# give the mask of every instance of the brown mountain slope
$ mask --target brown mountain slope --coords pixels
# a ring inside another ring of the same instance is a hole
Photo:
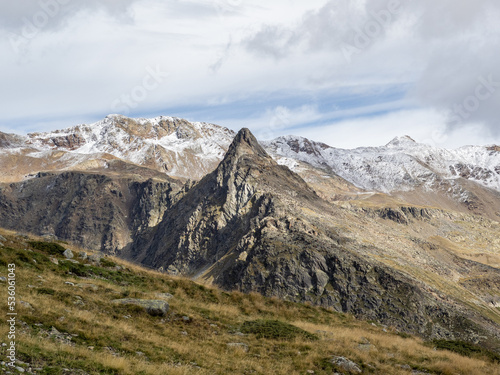
[[[492,304],[493,294],[473,282],[460,284],[460,275],[468,274],[471,280],[485,279],[495,282],[500,274],[498,269],[462,258],[444,245],[422,240],[446,223],[450,226],[453,219],[445,211],[412,207],[388,208],[368,207],[338,207],[323,200],[296,174],[274,162],[265,152],[247,130],[242,130],[236,137],[225,158],[214,172],[205,177],[167,211],[161,223],[137,240],[127,253],[130,258],[171,273],[189,275],[227,289],[236,288],[245,292],[257,291],[265,295],[298,301],[308,301],[352,313],[362,318],[375,320],[428,337],[450,337],[498,345],[500,316]],[[419,269],[419,262],[430,264]],[[417,232],[425,229],[426,233],[419,236]],[[423,254],[412,259],[410,254]]]

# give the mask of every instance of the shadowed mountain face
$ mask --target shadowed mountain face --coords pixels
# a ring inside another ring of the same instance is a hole
[[[107,174],[84,172],[40,173],[24,182],[0,185],[0,209],[2,213],[1,226],[8,229],[25,231],[39,235],[71,241],[88,248],[98,249],[111,253],[115,253],[131,242],[136,235],[145,228],[156,225],[161,219],[165,210],[170,206],[180,192],[182,184],[165,176],[153,178],[138,178],[136,174],[127,175],[124,171],[128,167],[119,165],[120,174],[113,174],[112,169]],[[137,173],[136,167],[132,166],[132,170]]]
[[[217,167],[197,182],[182,183],[161,173],[157,167],[149,168],[118,159],[115,154],[74,170],[42,172],[18,182],[0,184],[1,227],[50,235],[88,247],[110,252],[172,274],[186,275],[228,290],[252,291],[293,301],[307,301],[376,321],[427,337],[469,340],[498,349],[500,330],[500,290],[494,286],[500,281],[500,224],[489,215],[479,216],[455,210],[446,210],[439,204],[432,206],[406,202],[399,196],[364,190],[337,176],[326,158],[323,164],[297,159],[291,160],[283,144],[279,149],[267,145],[275,154],[273,159],[247,129],[242,129],[234,138]],[[101,124],[106,130],[102,138],[84,137],[78,142],[67,134],[51,137],[50,157],[62,147],[74,159],[74,150],[90,146],[113,151],[121,144],[106,146],[111,133],[127,131],[127,145],[137,144],[132,135],[144,140],[162,129],[161,140],[172,135],[191,144],[189,131],[198,127],[170,120],[158,120],[142,129],[122,118],[111,118]],[[286,141],[293,153],[322,159],[329,146],[302,141]],[[375,153],[404,147],[414,147],[410,139],[398,139]],[[13,156],[16,139],[6,136],[4,141]],[[48,136],[32,135],[39,143]],[[482,197],[497,202],[494,193]],[[462,177],[470,185],[470,190],[479,185]],[[180,151],[178,160],[186,160]]]

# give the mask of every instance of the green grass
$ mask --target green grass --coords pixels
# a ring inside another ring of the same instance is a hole
[[[283,340],[292,340],[298,337],[308,340],[318,340],[317,336],[290,324],[277,320],[256,320],[252,321],[245,321],[241,327],[241,333],[255,334],[257,338],[261,338]]]
[[[28,244],[34,249],[42,251],[47,253],[51,255],[61,255],[65,252],[65,248],[59,244],[51,242],[35,241],[29,241]]]
[[[467,342],[441,339],[432,340],[431,344],[438,349],[447,350],[457,353],[461,355],[473,358],[486,358],[491,361],[496,362],[500,364],[500,354],[495,353],[477,345],[472,344]]]

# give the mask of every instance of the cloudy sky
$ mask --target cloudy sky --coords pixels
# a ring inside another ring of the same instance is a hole
[[[467,144],[500,144],[500,2],[496,0],[265,0],[40,0],[36,1],[2,1],[0,11],[0,131],[22,133],[62,128],[82,123],[92,123],[111,113],[120,113],[133,117],[176,116],[195,121],[213,122],[237,130],[245,125],[263,140],[287,134],[302,135],[340,148],[385,144],[395,136],[408,134],[418,141],[444,147],[456,147]]]

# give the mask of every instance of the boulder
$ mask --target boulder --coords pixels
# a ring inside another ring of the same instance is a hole
[[[98,254],[93,254],[89,256],[88,259],[91,263],[98,265],[100,264],[100,259],[101,261],[102,256]]]
[[[169,293],[155,293],[155,295],[157,298],[164,299],[168,299],[166,300],[173,298],[173,295]]]
[[[98,291],[98,286],[94,284],[84,283],[78,283],[80,284],[76,284],[76,287],[80,288],[94,291]]]
[[[72,259],[74,256],[73,252],[69,249],[67,249],[63,252],[63,256],[67,259]]]
[[[354,362],[344,357],[337,356],[333,356],[330,361],[333,364],[339,367],[343,370],[354,374],[358,373],[362,373],[362,371],[358,365]]]

